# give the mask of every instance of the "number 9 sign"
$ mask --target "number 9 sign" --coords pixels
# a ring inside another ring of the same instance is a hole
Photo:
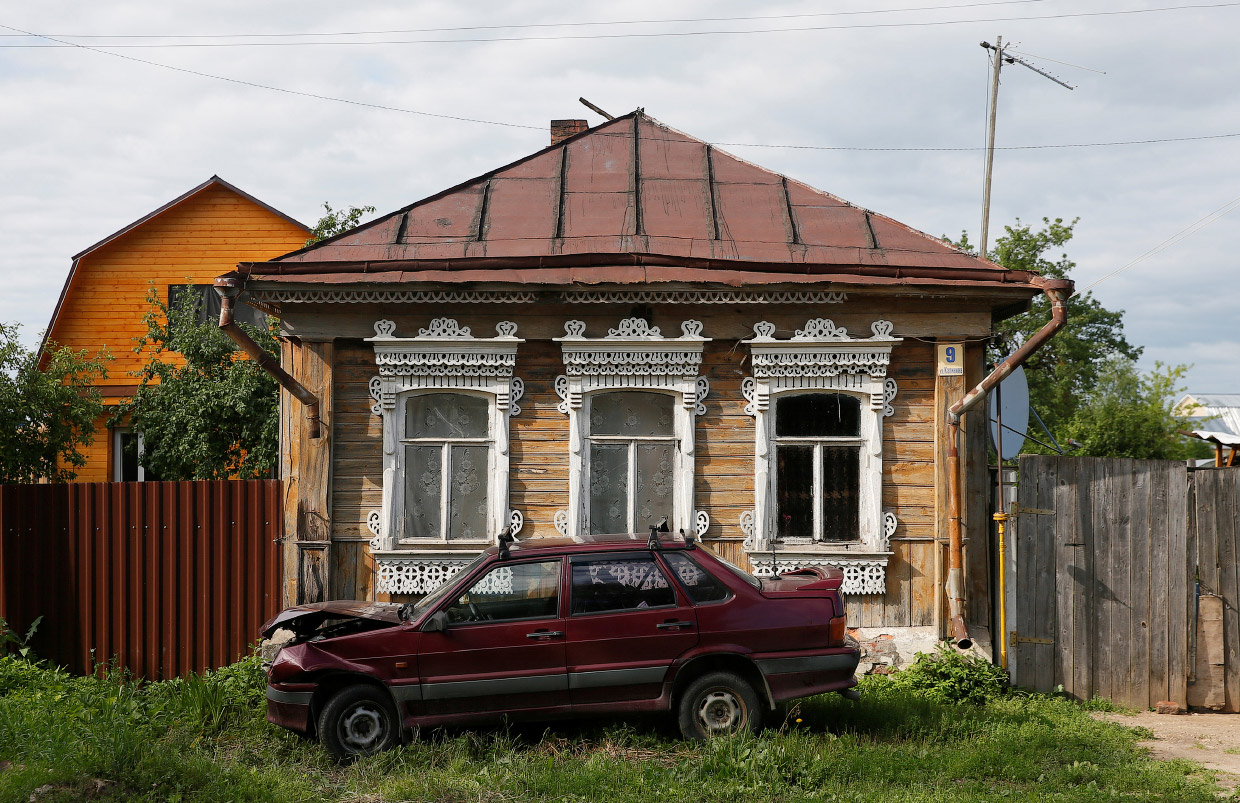
[[[938,343],[937,348],[937,375],[942,376],[955,376],[964,374],[964,351],[962,343]]]

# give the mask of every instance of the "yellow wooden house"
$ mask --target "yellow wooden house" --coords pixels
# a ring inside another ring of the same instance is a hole
[[[75,255],[40,350],[54,344],[91,352],[105,351],[112,356],[107,378],[98,384],[106,406],[114,407],[133,395],[139,381],[135,375],[146,359],[134,351],[135,340],[147,331],[142,318],[149,308],[147,297],[153,289],[164,302],[182,291],[201,293],[203,315],[219,310],[218,296],[210,289],[213,278],[241,261],[269,259],[305,245],[308,227],[214,175],[206,181]],[[96,423],[95,440],[86,450],[87,463],[76,473],[79,482],[145,480],[134,449],[125,450],[125,443],[140,436],[124,427],[108,428],[109,410]]]

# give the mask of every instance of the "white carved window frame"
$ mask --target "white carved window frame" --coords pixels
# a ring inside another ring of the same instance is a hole
[[[569,417],[569,509],[556,516],[556,526],[565,535],[578,539],[589,530],[589,460],[590,404],[592,395],[615,391],[652,391],[676,396],[672,421],[676,444],[674,463],[673,516],[668,523],[670,531],[704,534],[710,523],[705,511],[694,511],[694,445],[696,416],[706,413],[703,401],[709,391],[709,380],[699,375],[704,347],[711,339],[702,336],[702,324],[694,319],[681,323],[681,337],[664,337],[659,327],[651,327],[645,319],[625,318],[603,338],[586,338],[584,321],[572,320],[565,323],[566,336],[553,339],[560,343],[566,372],[556,378],[555,389],[561,400],[558,409]]]
[[[774,338],[775,326],[763,320],[754,326],[755,337],[742,341],[750,347],[752,374],[741,384],[747,403],[744,411],[755,418],[755,506],[752,514],[741,516],[746,535],[745,546],[758,576],[772,576],[786,570],[816,565],[838,565],[846,571],[845,593],[884,593],[886,568],[895,518],[882,510],[882,447],[884,418],[891,413],[897,383],[886,376],[893,347],[903,339],[893,336],[890,321],[874,321],[870,338],[854,338],[827,318],[811,319],[787,341]],[[773,543],[777,528],[777,482],[774,450],[776,441],[774,397],[816,392],[839,393],[859,397],[861,404],[859,494],[859,541],[817,543],[809,539]]]
[[[381,510],[370,514],[368,525],[375,536],[369,544],[379,565],[378,591],[394,593],[424,593],[430,589],[395,581],[396,574],[413,567],[409,560],[428,560],[445,566],[459,562],[460,550],[443,550],[447,546],[482,547],[493,542],[495,535],[508,526],[520,530],[521,513],[509,510],[509,418],[521,412],[516,402],[523,393],[524,384],[514,373],[518,345],[524,341],[516,336],[516,324],[506,321],[498,323],[496,338],[478,338],[452,318],[436,318],[415,337],[395,337],[395,324],[385,319],[375,322],[375,336],[366,340],[373,345],[379,374],[370,381],[373,413],[383,418],[383,490]],[[402,445],[406,400],[415,395],[445,392],[482,396],[489,400],[490,459],[487,471],[487,532],[482,538],[468,540],[404,539],[404,450]]]

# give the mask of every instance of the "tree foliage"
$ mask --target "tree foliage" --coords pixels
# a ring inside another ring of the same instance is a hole
[[[1209,447],[1199,441],[1190,441],[1176,432],[1193,429],[1193,420],[1174,413],[1176,396],[1184,389],[1178,385],[1188,369],[1184,365],[1172,367],[1157,362],[1153,371],[1143,374],[1137,370],[1134,361],[1114,356],[1100,367],[1096,383],[1065,428],[1066,436],[1077,444],[1073,453],[1086,456],[1184,460],[1209,455]]]
[[[19,341],[19,326],[0,323],[0,483],[31,483],[44,479],[55,482],[71,481],[86,460],[80,449],[93,443],[96,419],[104,412],[100,392],[94,386],[97,380],[106,376],[106,364],[110,357],[103,353],[94,355],[49,343],[44,350],[42,367],[39,354],[25,349]]]
[[[258,478],[269,476],[277,461],[279,423],[278,386],[274,379],[241,352],[212,319],[199,320],[199,296],[183,292],[173,307],[167,306],[153,289],[148,295],[149,309],[143,319],[148,331],[137,342],[136,351],[149,357],[138,375],[141,381],[133,398],[120,408],[113,420],[115,425],[128,415],[130,426],[144,436],[140,464],[163,480]],[[274,331],[241,323],[241,327],[267,352],[278,357],[278,346]]]
[[[305,246],[309,246],[320,241],[337,235],[356,227],[364,215],[371,214],[376,211],[374,206],[355,207],[351,206],[346,210],[334,210],[328,202],[323,203],[325,213],[319,220],[311,231],[310,238],[306,241]]]
[[[1085,445],[1075,454],[1155,459],[1187,457],[1200,452],[1200,446],[1185,442],[1174,430],[1187,427],[1171,413],[1177,386],[1188,366],[1158,366],[1149,375],[1141,375],[1135,364],[1143,349],[1130,343],[1124,334],[1123,310],[1109,310],[1087,292],[1074,295],[1066,302],[1067,324],[1025,363],[1031,405],[1062,446],[1071,439]],[[1032,271],[1050,278],[1069,278],[1076,265],[1063,250],[1071,239],[1077,221],[1043,218],[1040,229],[1018,220],[1006,228],[987,257],[1009,269]],[[1005,358],[1028,340],[1051,319],[1050,301],[1043,295],[1032,300],[1030,310],[997,323],[988,357],[994,362]],[[975,253],[964,232],[953,245]],[[1030,440],[1024,450],[1031,452],[1047,451]]]

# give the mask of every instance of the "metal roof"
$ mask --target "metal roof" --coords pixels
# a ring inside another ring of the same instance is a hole
[[[588,130],[527,157],[322,242],[265,263],[243,263],[240,270],[258,280],[335,283],[506,282],[542,284],[684,281],[718,281],[731,286],[788,282],[914,283],[1029,286],[1036,277],[967,254],[939,239],[738,158],[661,123],[638,111]]]
[[[1204,394],[1192,393],[1183,397],[1175,406],[1177,413],[1198,419],[1209,419],[1204,422],[1208,427],[1210,432],[1228,434],[1232,436],[1240,437],[1240,394]]]

